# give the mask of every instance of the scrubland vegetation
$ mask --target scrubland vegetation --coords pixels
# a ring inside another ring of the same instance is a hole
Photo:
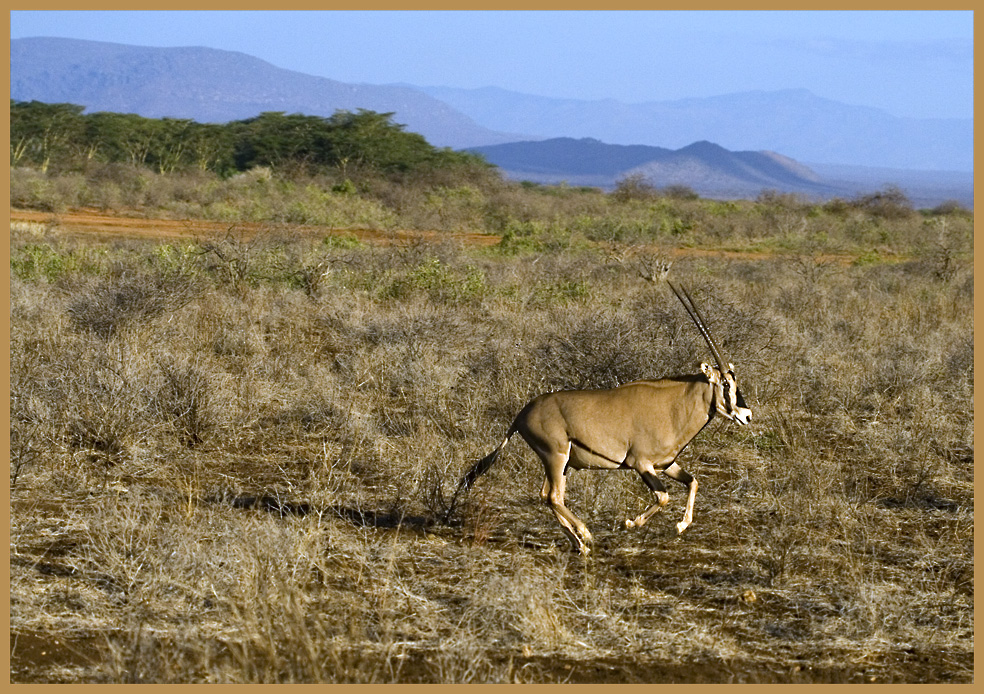
[[[917,212],[895,190],[825,204],[769,193],[754,201],[714,201],[627,181],[616,192],[507,184],[482,167],[415,173],[339,169],[285,175],[274,167],[228,176],[206,171],[165,174],[127,164],[103,163],[82,171],[12,168],[11,204],[50,211],[51,223],[10,225],[11,679],[17,682],[967,682],[973,680],[973,321],[972,215],[956,206]],[[459,475],[498,443],[523,403],[545,390],[595,387],[694,371],[709,355],[672,293],[639,277],[661,260],[673,260],[671,275],[689,288],[736,371],[754,418],[745,429],[715,420],[680,458],[700,482],[693,527],[680,537],[674,531],[686,494],[670,480],[671,504],[643,528],[628,532],[622,522],[651,504],[651,494],[633,472],[573,472],[567,502],[596,535],[590,560],[574,555],[551,513],[540,505],[541,464],[517,437],[445,524],[443,515]],[[58,214],[78,206],[228,221],[224,236],[148,241],[83,237],[59,229]],[[453,241],[366,244],[358,229],[493,233],[499,243],[482,248]],[[237,223],[262,221],[265,231],[248,235]]]

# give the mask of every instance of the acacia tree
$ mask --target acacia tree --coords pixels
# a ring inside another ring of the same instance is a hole
[[[69,143],[80,138],[83,128],[82,106],[66,103],[49,104],[37,101],[21,102],[11,100],[11,165],[16,166],[28,162],[38,165],[43,172],[47,171],[54,157],[65,157],[69,149]]]
[[[190,137],[194,126],[194,121],[185,119],[164,118],[153,123],[152,133],[148,150],[149,160],[161,174],[171,173],[185,162],[190,152],[191,141]]]
[[[135,166],[142,166],[148,164],[155,137],[158,129],[157,121],[132,114],[123,114],[108,112],[97,112],[87,117],[88,125],[87,134],[96,145],[103,161],[114,162],[126,162]]]
[[[257,166],[267,166],[277,169],[303,167],[312,162],[318,149],[315,145],[318,132],[324,129],[324,118],[295,114],[287,115],[282,112],[265,112],[256,117],[232,123],[236,168],[242,171]]]
[[[188,156],[192,165],[201,171],[210,170],[220,172],[232,167],[233,153],[229,127],[223,125],[193,122],[186,135],[188,146]]]
[[[444,157],[449,161],[460,159],[433,147],[419,134],[404,131],[405,126],[392,122],[393,113],[382,113],[361,109],[356,112],[341,110],[328,118],[295,114],[287,115],[282,112],[266,112],[254,118],[230,124],[234,130],[236,167],[242,171],[255,166],[267,166],[282,170],[290,168],[308,170],[340,167],[344,175],[351,166],[387,173],[409,171],[422,165],[437,163]]]
[[[392,122],[393,113],[380,113],[360,108],[356,113],[340,109],[326,121],[330,128],[329,143],[331,164],[345,168],[349,163],[386,172],[407,171],[426,163],[433,162],[437,157],[437,150],[420,134],[403,131],[406,126]]]

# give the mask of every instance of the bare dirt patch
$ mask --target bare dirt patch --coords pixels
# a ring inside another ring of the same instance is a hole
[[[56,214],[27,210],[11,210],[11,221],[32,222],[53,226],[64,234],[96,234],[113,237],[146,239],[193,238],[220,235],[232,230],[248,235],[261,233],[279,225],[259,222],[223,222],[195,219],[150,218],[142,216],[136,211],[109,213],[89,208],[84,208]],[[458,240],[469,245],[480,246],[494,245],[500,241],[498,236],[474,233],[452,233],[432,231],[404,230],[387,231],[363,228],[328,228],[317,225],[281,225],[295,235],[353,235],[365,243],[383,245],[421,240]]]
[[[47,213],[34,210],[12,209],[10,213],[11,221],[30,222],[51,226],[66,236],[98,236],[137,239],[169,239],[215,237],[232,231],[246,235],[263,233],[279,226],[296,236],[346,235],[355,237],[364,243],[382,246],[415,242],[432,242],[451,241],[474,247],[493,246],[500,242],[500,237],[493,234],[450,232],[431,230],[385,230],[365,228],[330,228],[312,225],[280,225],[262,222],[224,222],[196,219],[175,219],[142,216],[138,210],[110,212],[89,208],[80,208],[61,213]],[[670,257],[711,257],[750,260],[761,260],[775,257],[776,253],[688,248],[670,248],[662,250]],[[855,255],[826,253],[814,257],[813,262],[846,265],[857,260]]]

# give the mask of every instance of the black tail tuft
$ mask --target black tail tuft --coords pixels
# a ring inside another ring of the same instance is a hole
[[[452,498],[444,519],[445,524],[449,523],[450,519],[456,508],[460,492],[469,490],[478,478],[489,470],[496,461],[501,451],[509,439],[508,435],[505,440],[494,450],[475,464],[461,479]]]

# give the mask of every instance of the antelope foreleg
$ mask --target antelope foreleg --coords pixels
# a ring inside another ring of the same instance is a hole
[[[662,510],[669,500],[669,495],[665,488],[655,474],[646,470],[639,472],[643,480],[656,496],[657,501],[635,519],[626,520],[624,525],[628,528],[642,527],[652,515]]]
[[[694,503],[698,485],[697,481],[691,474],[684,470],[675,463],[674,463],[664,470],[669,477],[687,486],[689,490],[689,495],[683,519],[676,525],[678,533],[683,533],[692,522]]]

